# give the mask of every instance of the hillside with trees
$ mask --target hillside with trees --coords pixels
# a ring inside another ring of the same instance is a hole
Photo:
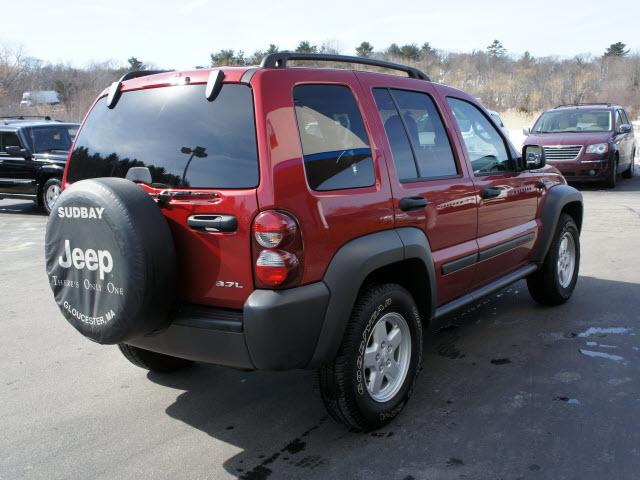
[[[497,39],[484,48],[467,52],[450,52],[436,48],[427,42],[400,45],[394,43],[381,49],[364,40],[353,52],[341,51],[338,42],[327,42],[318,46],[306,40],[300,42],[295,49],[299,52],[345,54],[382,59],[414,66],[426,72],[433,81],[444,83],[467,91],[479,98],[489,108],[500,111],[515,110],[523,113],[539,111],[559,104],[600,101],[616,102],[625,106],[634,118],[640,113],[640,53],[632,53],[623,42],[617,42],[603,48],[602,55],[577,55],[571,58],[549,57],[535,57],[528,52],[520,55],[513,54]],[[143,61],[132,55],[125,64],[109,62],[91,64],[84,68],[52,63],[26,56],[22,49],[6,45],[0,47],[0,114],[51,114],[58,118],[79,121],[100,91],[127,71],[152,68]],[[208,61],[210,66],[233,65],[256,65],[266,54],[279,51],[279,46],[272,44],[266,48],[249,54],[231,49],[222,49],[212,52]],[[62,106],[19,108],[22,92],[31,90],[57,90],[62,100]],[[169,64],[160,68],[172,68]]]

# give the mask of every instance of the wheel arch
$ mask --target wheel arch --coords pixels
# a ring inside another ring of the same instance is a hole
[[[46,182],[51,178],[58,178],[61,182],[63,175],[64,171],[64,167],[59,166],[55,165],[49,165],[43,167],[39,169],[36,175],[36,183],[37,191],[36,189],[37,202],[39,206],[42,202],[42,190]]]
[[[434,267],[428,240],[423,232],[416,228],[402,228],[378,232],[354,239],[343,246],[337,251],[329,265],[323,279],[330,292],[330,298],[316,347],[309,367],[317,366],[336,356],[355,302],[362,289],[373,282],[398,283],[412,293],[425,320],[432,318],[435,307],[436,288]]]
[[[576,189],[568,185],[560,184],[550,188],[546,195],[540,216],[542,224],[542,230],[538,244],[534,252],[532,260],[538,264],[542,264],[550,246],[561,214],[566,213],[573,217],[580,233],[583,221],[583,207],[582,194]]]

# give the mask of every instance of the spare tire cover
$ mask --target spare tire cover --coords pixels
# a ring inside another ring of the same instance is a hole
[[[57,201],[47,223],[45,249],[47,274],[57,304],[66,319],[83,335],[99,343],[114,344],[164,328],[169,325],[168,314],[174,297],[176,272],[176,257],[172,236],[166,220],[160,209],[147,193],[131,181],[118,178],[100,178],[76,182],[65,190]]]

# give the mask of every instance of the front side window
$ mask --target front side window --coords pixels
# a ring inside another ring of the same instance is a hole
[[[125,177],[130,167],[148,167],[155,187],[162,188],[251,188],[258,185],[259,175],[252,91],[247,85],[225,84],[214,101],[205,99],[205,85],[194,84],[146,89],[124,92],[114,109],[107,108],[105,97],[98,100],[81,129],[69,162],[67,177],[70,182],[97,177]]]
[[[440,116],[431,97],[425,93],[405,90],[376,88],[373,93],[389,142],[397,172],[400,180],[425,179],[432,179],[458,175],[457,169],[450,143]]]
[[[77,127],[61,126],[46,126],[42,127],[35,127],[30,130],[30,138],[32,147],[34,153],[67,153],[71,147],[75,135],[77,131]]]
[[[497,174],[514,171],[514,165],[509,156],[503,138],[494,126],[474,104],[457,98],[448,97],[447,99],[462,135],[473,171],[475,175]]]
[[[310,187],[314,190],[322,191],[366,187],[375,184],[375,176],[371,151],[363,121],[355,99],[349,88],[341,85],[307,84],[296,86],[293,92],[296,116],[302,147],[306,174]]]
[[[567,133],[590,132],[604,132],[612,130],[612,117],[611,112],[607,110],[585,109],[562,109],[548,111],[542,114],[536,122],[532,129],[532,133]]]

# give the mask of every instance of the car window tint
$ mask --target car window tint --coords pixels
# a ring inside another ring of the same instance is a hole
[[[382,120],[390,147],[399,180],[407,180],[416,179],[418,175],[416,164],[412,151],[412,148],[397,110],[390,93],[387,89],[374,89],[373,93],[376,104]]]
[[[401,118],[413,147],[418,170],[419,178],[433,178],[456,175],[457,169],[451,146],[440,116],[431,97],[424,93],[391,89],[391,94],[397,105]]]
[[[259,177],[258,160],[252,91],[247,85],[225,84],[214,101],[207,101],[205,97],[205,85],[190,85],[153,88],[124,92],[113,110],[107,107],[105,97],[101,98],[92,109],[78,135],[68,166],[67,177],[70,182],[97,177],[125,177],[130,167],[148,167],[154,183],[158,188],[250,188],[258,185]]]
[[[393,89],[374,89],[374,97],[384,125],[400,180],[437,178],[455,175],[458,173],[451,146],[445,129],[440,116],[431,97],[425,93]]]
[[[5,150],[7,146],[21,146],[20,141],[16,133],[10,132],[5,132],[0,134],[0,152],[6,155]]]
[[[293,93],[297,122],[302,146],[306,175],[311,189],[321,191],[365,187],[375,184],[375,176],[371,151],[363,121],[355,99],[349,88],[341,85],[307,84],[294,87]]]
[[[475,105],[460,99],[449,97],[447,99],[461,132],[474,174],[479,175],[504,173],[514,170],[514,166],[509,156],[503,139],[494,126]]]

